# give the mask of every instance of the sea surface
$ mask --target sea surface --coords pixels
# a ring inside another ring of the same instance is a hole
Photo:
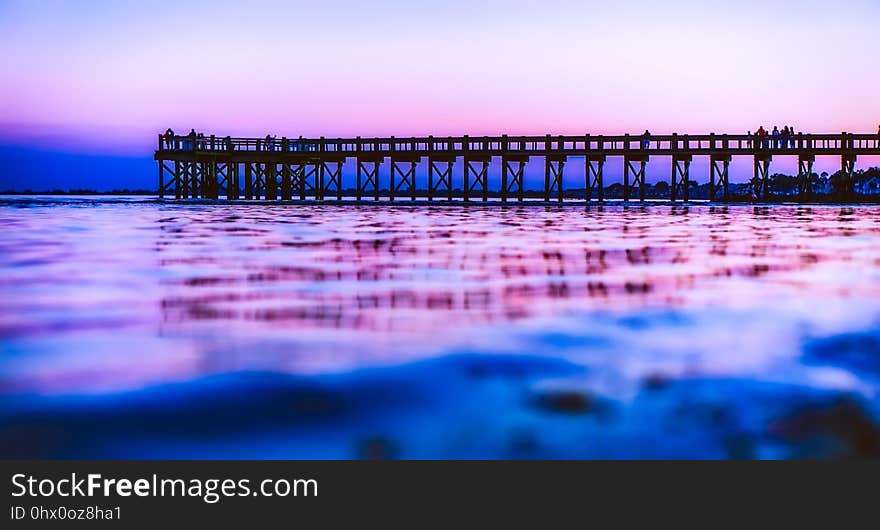
[[[461,206],[206,205],[123,198],[6,197],[0,203],[0,458],[505,458],[819,458],[880,457],[880,207],[651,205],[465,207]]]

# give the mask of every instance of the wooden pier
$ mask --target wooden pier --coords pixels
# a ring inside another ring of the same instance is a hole
[[[710,165],[709,198],[713,201],[729,201],[729,166],[734,155],[754,158],[753,192],[760,200],[773,200],[769,187],[770,165],[774,156],[798,157],[798,198],[807,199],[812,195],[811,178],[815,156],[835,156],[841,158],[842,182],[841,197],[852,197],[855,166],[859,155],[880,155],[880,135],[843,133],[835,134],[797,134],[784,139],[772,136],[713,134],[701,135],[531,136],[376,138],[240,138],[212,136],[159,136],[155,159],[158,163],[159,197],[247,200],[342,200],[342,166],[348,159],[356,162],[355,200],[380,200],[380,193],[389,200],[414,200],[426,190],[426,200],[439,200],[488,201],[488,170],[493,157],[501,162],[500,201],[524,200],[523,178],[525,166],[533,158],[541,158],[544,165],[543,200],[563,202],[563,172],[570,159],[581,159],[585,166],[585,200],[605,201],[604,167],[610,156],[623,160],[623,200],[645,200],[646,167],[651,157],[671,157],[670,200],[689,201],[690,167],[694,156],[707,156]],[[427,160],[427,175],[417,175],[417,165],[423,160]],[[463,160],[463,171],[457,176],[452,173],[457,160]]]

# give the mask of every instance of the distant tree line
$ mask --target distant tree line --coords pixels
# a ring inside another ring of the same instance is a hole
[[[852,199],[845,196],[845,173],[840,170],[831,174],[825,172],[811,174],[810,179],[812,200],[828,202]],[[868,202],[880,202],[880,166],[854,172],[853,190],[858,200]],[[121,189],[109,191],[100,191],[88,189],[48,190],[33,191],[29,189],[24,191],[18,190],[8,190],[0,191],[1,195],[157,195],[156,190],[136,189]],[[769,176],[769,193],[775,197],[789,197],[794,198],[798,196],[798,177],[780,173],[775,173]],[[729,192],[732,200],[737,201],[749,200],[757,183],[751,182],[730,183]],[[645,197],[649,199],[670,199],[670,184],[666,181],[661,181],[654,184],[645,184]],[[689,184],[688,194],[690,199],[709,199],[709,182],[701,183],[691,180]],[[604,197],[610,199],[623,199],[623,184],[615,183],[605,187],[603,191]],[[564,191],[564,197],[574,199],[584,199],[587,191],[583,188],[569,188]],[[543,198],[543,190],[524,190],[524,196],[528,198]],[[490,190],[486,195],[497,199],[501,194],[496,190]],[[353,197],[357,191],[352,188],[344,190],[344,195]],[[416,196],[422,198],[427,196],[427,190],[417,190]],[[462,197],[462,190],[456,189],[453,193],[453,197]],[[436,195],[439,201],[444,198],[446,192],[438,192]],[[388,189],[380,191],[379,196],[388,197]],[[476,192],[473,200],[480,200]],[[596,196],[595,189],[592,196]]]

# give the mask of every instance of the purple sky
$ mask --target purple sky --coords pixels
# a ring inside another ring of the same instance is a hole
[[[181,132],[194,128],[223,135],[326,135],[563,134],[643,132],[745,132],[761,125],[792,124],[799,130],[817,132],[875,132],[880,121],[880,56],[877,52],[880,2],[863,0],[822,1],[800,0],[713,2],[690,0],[663,2],[554,1],[534,2],[411,1],[261,2],[191,1],[181,6],[158,2],[108,1],[0,0],[0,47],[3,51],[4,75],[0,90],[0,154],[14,170],[0,177],[0,188],[22,186],[37,155],[16,152],[20,147],[80,160],[79,176],[47,174],[46,183],[102,182],[83,160],[100,158],[132,160],[131,185],[151,186],[155,171],[147,162],[158,132],[170,126]]]

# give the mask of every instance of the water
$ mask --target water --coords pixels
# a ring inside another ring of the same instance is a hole
[[[0,457],[173,458],[778,458],[880,456],[880,207],[770,206],[438,207],[228,206],[164,204],[134,199],[6,198],[0,204]]]

